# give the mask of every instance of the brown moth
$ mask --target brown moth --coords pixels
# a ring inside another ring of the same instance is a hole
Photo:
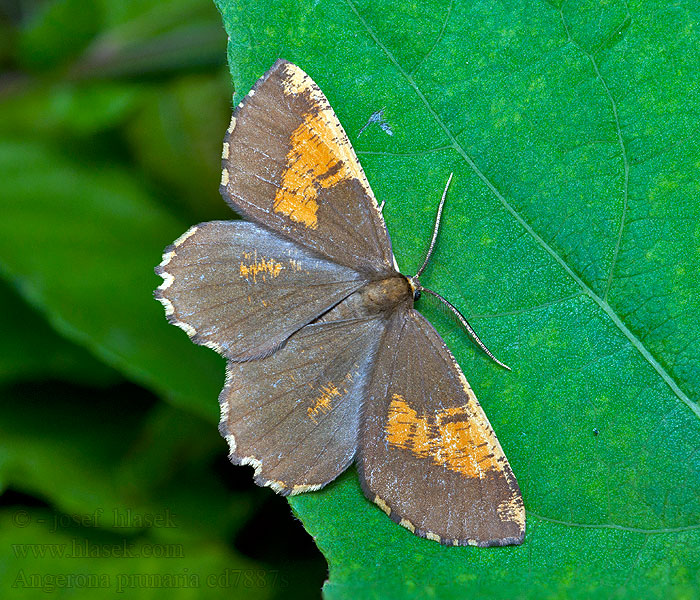
[[[413,307],[421,291],[440,297],[421,286],[419,279],[436,239],[439,214],[428,257],[414,278],[399,274],[382,214],[349,140],[322,91],[302,69],[281,59],[257,82],[235,111],[223,145],[221,194],[230,207],[249,220],[208,222],[193,227],[167,248],[156,271],[164,280],[156,292],[170,322],[184,329],[195,343],[211,347],[227,359],[226,383],[220,395],[221,415],[220,431],[229,443],[231,462],[255,467],[255,482],[285,495],[320,489],[355,462],[364,493],[395,521],[420,536],[449,545],[495,546],[522,543],[525,529],[525,514],[519,487],[492,428],[454,358],[434,328]]]

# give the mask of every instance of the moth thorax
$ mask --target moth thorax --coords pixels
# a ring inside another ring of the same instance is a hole
[[[361,291],[362,299],[364,305],[368,312],[381,312],[391,310],[406,300],[411,299],[413,295],[411,287],[406,277],[398,275],[381,280],[371,282],[364,287]]]

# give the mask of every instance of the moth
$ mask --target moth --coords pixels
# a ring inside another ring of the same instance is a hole
[[[167,248],[156,271],[164,280],[155,293],[171,322],[186,331],[195,343],[210,347],[227,359],[226,380],[220,396],[220,431],[229,443],[231,462],[255,467],[255,482],[286,495],[321,489],[355,462],[364,494],[395,521],[415,534],[448,545],[494,546],[522,543],[525,529],[525,513],[518,484],[493,430],[456,361],[435,329],[413,307],[421,292],[439,295],[422,287],[419,278],[431,254],[415,277],[406,277],[398,271],[382,213],[349,140],[324,94],[305,72],[290,62],[279,60],[259,80],[235,110],[223,144],[221,190],[225,202],[247,220],[213,221],[194,226]],[[437,237],[438,217],[430,250]]]

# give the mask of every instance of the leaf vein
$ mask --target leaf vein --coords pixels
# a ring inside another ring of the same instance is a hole
[[[700,530],[700,524],[693,524],[679,527],[659,528],[650,528],[652,529],[625,526],[612,523],[580,523],[555,519],[540,515],[531,511],[527,511],[528,515],[540,520],[551,523],[565,526],[589,529],[610,529],[627,532],[648,535],[657,535],[677,533]]]
[[[606,314],[657,373],[673,392],[700,419],[700,406],[689,398],[676,382],[643,344],[622,321],[608,303],[605,297],[595,293],[591,288],[553,248],[533,228],[507,200],[484,173],[479,168],[458,141],[436,112],[414,80],[400,65],[393,54],[377,36],[351,0],[345,0],[349,7],[368,34],[380,48],[423,103],[435,122],[448,138],[456,152],[460,155],[475,174],[494,195],[501,204],[524,230],[539,244]],[[629,174],[629,162],[625,155],[626,182]],[[624,219],[620,229],[620,236],[624,225]],[[627,196],[625,192],[625,209],[627,204]]]

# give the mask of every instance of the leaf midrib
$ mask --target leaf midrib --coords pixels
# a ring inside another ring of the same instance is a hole
[[[547,522],[564,526],[588,529],[610,529],[627,532],[648,535],[657,535],[675,533],[681,533],[700,529],[700,524],[694,524],[685,526],[664,528],[642,528],[626,526],[610,523],[589,524],[560,520],[546,517],[528,510],[528,515]]]
[[[538,234],[513,207],[479,168],[437,114],[410,74],[403,69],[392,53],[381,41],[357,9],[351,0],[345,0],[360,23],[420,99],[436,123],[450,140],[452,148],[459,154],[505,208],[523,228],[563,269],[596,304],[609,316],[611,320],[652,367],[673,392],[696,416],[700,419],[700,406],[691,400],[652,354],[622,321],[605,299],[594,292],[574,271],[558,253]],[[612,100],[612,96],[605,85],[608,98]],[[619,232],[618,245],[622,234],[622,227]],[[601,74],[595,68],[598,78]],[[630,177],[627,171],[626,178]]]

